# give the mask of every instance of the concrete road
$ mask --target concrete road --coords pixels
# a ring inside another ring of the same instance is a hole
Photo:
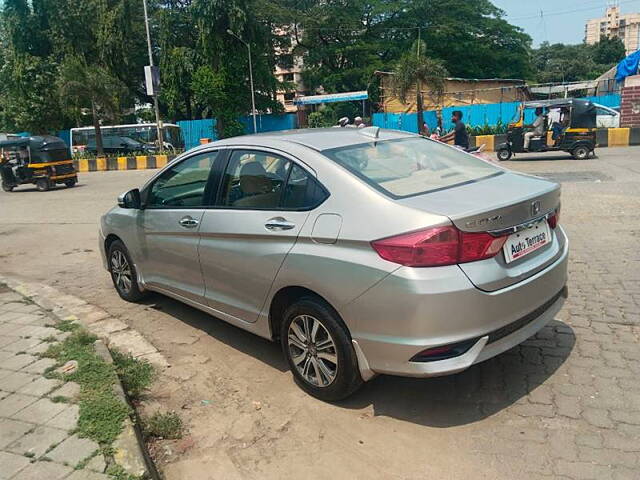
[[[23,187],[10,194],[0,192],[0,273],[50,284],[99,306],[143,333],[170,360],[143,409],[176,409],[189,426],[189,435],[181,441],[158,443],[153,451],[168,479],[374,478],[416,479],[429,478],[638,478],[640,463],[640,279],[638,239],[640,235],[640,148],[599,149],[599,158],[579,162],[564,156],[521,156],[503,164],[507,168],[546,176],[563,183],[562,223],[568,231],[572,245],[570,299],[556,320],[525,344],[456,376],[424,380],[379,376],[348,401],[333,406],[309,398],[294,385],[277,346],[157,294],[141,305],[126,304],[117,297],[98,259],[96,228],[99,215],[113,205],[118,193],[142,184],[152,171],[103,172],[81,175],[79,187],[42,193]]]

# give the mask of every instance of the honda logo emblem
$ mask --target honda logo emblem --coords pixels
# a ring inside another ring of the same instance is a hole
[[[533,201],[531,205],[531,212],[532,216],[533,216],[537,215],[540,211],[541,209],[541,205],[540,201]]]

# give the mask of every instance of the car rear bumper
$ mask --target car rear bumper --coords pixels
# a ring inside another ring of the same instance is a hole
[[[555,317],[564,303],[566,296],[568,242],[565,237],[562,254],[554,263],[524,281],[493,292],[485,292],[476,288],[457,266],[422,269],[401,267],[347,306],[342,312],[350,325],[355,348],[364,379],[376,373],[418,377],[426,377],[456,373],[514,347],[533,335]],[[468,341],[471,346],[462,355],[441,360],[425,361],[412,361],[416,355],[426,349]],[[559,228],[556,233],[565,236]]]

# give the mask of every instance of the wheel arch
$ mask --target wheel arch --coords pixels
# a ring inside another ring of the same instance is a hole
[[[116,241],[121,241],[124,245],[124,243],[121,238],[116,235],[112,233],[108,235],[107,236],[104,241],[105,254],[107,254],[108,256],[110,246]]]
[[[275,293],[270,302],[268,316],[270,330],[272,339],[277,340],[280,335],[280,327],[285,310],[292,304],[301,298],[306,297],[313,297],[323,302],[332,310],[343,325],[350,339],[351,339],[351,334],[348,327],[335,307],[322,295],[306,287],[292,285],[283,287]]]

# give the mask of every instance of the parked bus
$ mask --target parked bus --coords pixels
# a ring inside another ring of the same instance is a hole
[[[157,146],[157,130],[155,122],[148,124],[137,124],[106,126],[101,126],[101,131],[105,153],[126,154],[137,152],[146,152],[153,153]],[[95,131],[94,127],[81,127],[70,129],[70,147],[72,155],[77,153],[86,152],[95,153],[96,147]],[[164,123],[162,128],[164,149],[171,151],[179,151],[184,149],[184,142],[179,125]]]

